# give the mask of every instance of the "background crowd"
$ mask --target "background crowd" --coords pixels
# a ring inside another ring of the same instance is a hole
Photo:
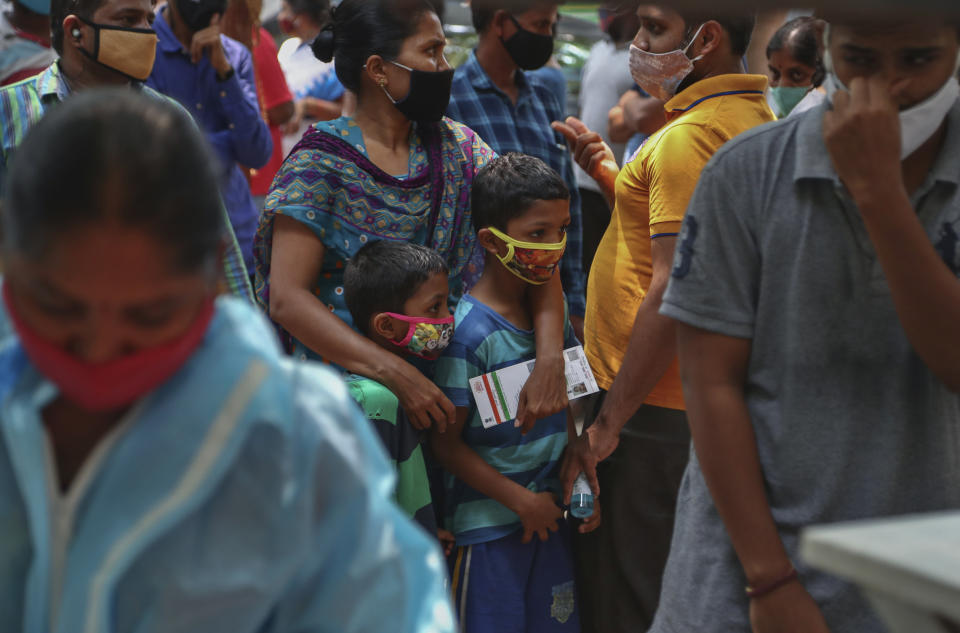
[[[798,552],[801,529],[814,524],[960,509],[960,102],[960,21],[921,15],[861,18],[844,14],[754,16],[631,2],[606,2],[596,9],[600,30],[580,73],[576,117],[571,114],[555,45],[561,5],[554,0],[472,0],[468,9],[477,43],[455,69],[448,61],[443,1],[423,0],[283,0],[276,18],[283,41],[262,25],[260,0],[11,0],[0,9],[0,253],[3,273],[0,366],[0,620],[9,631],[429,631],[878,632],[886,630],[856,588],[805,565]],[[529,372],[513,415],[483,415],[477,402],[492,372],[519,365]],[[564,363],[581,344],[600,391],[569,401]]]

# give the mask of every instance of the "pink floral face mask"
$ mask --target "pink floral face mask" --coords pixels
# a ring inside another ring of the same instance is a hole
[[[454,317],[434,318],[413,317],[387,311],[387,315],[408,323],[408,330],[406,336],[400,341],[390,341],[395,345],[406,348],[413,355],[427,359],[436,359],[449,344],[452,338],[454,330]]]
[[[631,44],[629,52],[629,64],[632,77],[637,84],[646,92],[657,99],[667,101],[674,97],[679,86],[694,69],[694,62],[699,61],[702,55],[692,59],[688,58],[686,52],[697,38],[702,30],[702,24],[686,47],[665,53],[652,53],[639,48]]]

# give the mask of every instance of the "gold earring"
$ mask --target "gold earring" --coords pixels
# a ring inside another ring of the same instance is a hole
[[[382,78],[378,80],[378,86],[382,88],[386,85],[386,80],[383,78]]]

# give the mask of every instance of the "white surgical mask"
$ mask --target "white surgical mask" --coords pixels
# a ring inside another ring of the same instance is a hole
[[[960,53],[952,75],[938,91],[922,102],[899,112],[901,140],[901,160],[905,159],[922,146],[938,129],[960,96],[960,84],[957,79],[957,73],[960,68]],[[828,24],[824,32],[824,41],[825,49],[823,61],[827,74],[823,84],[830,102],[838,91],[848,91],[847,87],[837,77],[829,48],[829,38],[830,28]]]
[[[687,76],[692,72],[695,62],[702,59],[702,55],[692,59],[688,58],[686,52],[696,40],[702,29],[702,24],[686,47],[665,53],[652,53],[641,49],[631,44],[629,61],[631,74],[635,82],[646,92],[652,96],[661,100],[666,101],[675,96],[678,87]]]

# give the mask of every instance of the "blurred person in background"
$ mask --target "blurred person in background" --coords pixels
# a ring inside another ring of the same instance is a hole
[[[10,0],[10,2],[0,2],[0,86],[10,84],[38,74],[47,68],[56,58],[56,53],[50,43],[50,0]]]
[[[294,101],[277,58],[277,48],[272,35],[260,25],[261,0],[229,0],[223,23],[223,33],[245,45],[252,53],[254,74],[262,118],[269,126],[274,149],[267,164],[258,169],[248,168],[248,178],[256,209],[262,210],[273,179],[285,156],[283,152],[283,126],[295,117]]]
[[[638,29],[638,21],[634,7],[618,0],[609,0],[606,5],[599,8],[600,26],[606,36],[592,47],[582,71],[579,116],[586,126],[599,132],[618,158],[624,154],[624,142],[613,142],[611,135],[614,131],[610,123],[610,111],[617,106],[622,94],[634,84],[629,69],[629,45]],[[583,267],[588,275],[597,247],[609,222],[611,210],[595,180],[577,165],[575,171],[577,184],[580,190],[583,226]]]
[[[774,110],[778,118],[785,118],[795,110],[801,112],[816,106],[825,99],[825,92],[819,89],[826,75],[821,56],[821,39],[824,23],[812,17],[798,17],[788,22],[775,32],[766,49],[771,98],[775,106]]]
[[[60,57],[34,78],[0,89],[0,194],[4,190],[7,165],[29,129],[41,120],[48,111],[72,96],[91,88],[110,86],[124,86],[158,100],[175,102],[143,84],[152,70],[157,48],[157,36],[150,26],[154,16],[150,0],[52,0],[50,10],[51,44]],[[223,281],[226,291],[252,301],[252,292],[240,249],[222,204],[217,203],[226,221],[222,223],[225,246],[222,259]]]
[[[563,109],[564,114],[567,114],[567,98],[568,90],[566,76],[555,55],[551,55],[550,59],[542,67],[528,72],[532,75],[538,77],[553,93]]]
[[[496,153],[520,152],[540,158],[562,176],[571,194],[570,207],[571,223],[567,230],[567,246],[561,262],[560,277],[569,308],[571,322],[580,341],[583,335],[583,315],[586,309],[582,251],[583,231],[579,191],[573,169],[573,160],[562,135],[551,128],[551,122],[563,119],[565,107],[542,79],[528,72],[543,67],[554,52],[554,36],[558,19],[559,0],[473,0],[470,5],[473,24],[479,36],[477,47],[455,72],[447,116],[466,125],[477,133]]]
[[[216,162],[190,116],[172,103],[118,88],[90,91],[66,101],[31,130],[14,159],[0,214],[2,298],[15,330],[0,351],[0,514],[4,518],[0,566],[0,630],[9,631],[148,633],[296,633],[313,630],[352,633],[453,633],[454,625],[440,550],[388,498],[395,478],[378,441],[335,373],[316,364],[295,363],[283,356],[265,319],[250,302],[215,295],[222,233]]]
[[[617,155],[622,165],[630,162],[643,142],[663,126],[667,120],[664,111],[664,102],[648,94],[635,84],[622,95],[618,103],[609,113],[609,133],[612,141],[623,144],[623,154]]]
[[[226,10],[227,0],[173,0],[160,10],[153,24],[158,37],[156,62],[146,84],[176,100],[187,109],[207,136],[219,160],[221,193],[248,270],[253,273],[253,244],[259,213],[254,203],[243,167],[262,168],[272,155],[272,142],[267,125],[261,117],[251,53],[243,44],[221,33],[220,23]]]
[[[805,565],[798,548],[802,530],[812,525],[960,509],[960,239],[960,89],[956,77],[960,59],[960,22],[937,16],[870,14],[826,16],[824,65],[829,103],[742,135],[720,150],[704,171],[688,209],[661,313],[676,320],[678,351],[695,450],[683,480],[670,556],[663,579],[663,597],[652,633],[752,631],[758,633],[881,633],[887,630],[857,587]]]
[[[345,89],[337,77],[333,63],[320,61],[314,54],[310,45],[321,31],[331,20],[331,8],[329,0],[282,0],[278,21],[281,32],[288,37],[281,45],[278,54],[278,59],[286,79],[287,84],[295,99],[295,114],[285,127],[285,156],[311,123],[339,118],[344,113]]]

